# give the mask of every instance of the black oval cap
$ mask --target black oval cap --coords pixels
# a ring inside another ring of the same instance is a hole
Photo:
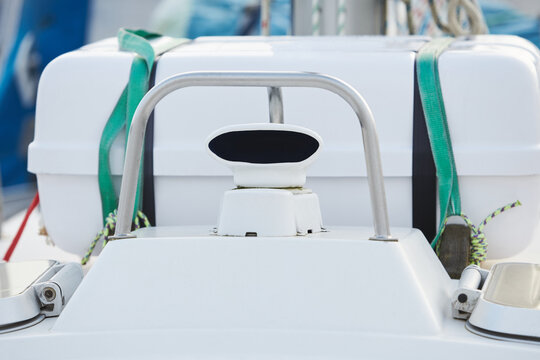
[[[209,149],[216,155],[222,159],[234,162],[244,162],[256,164],[291,163],[301,162],[307,159],[317,151],[320,145],[318,140],[307,134],[293,131],[279,130],[241,130],[224,133],[217,136],[210,141],[208,145]]]

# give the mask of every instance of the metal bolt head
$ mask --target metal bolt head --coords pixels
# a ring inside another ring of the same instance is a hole
[[[54,289],[50,287],[47,287],[43,289],[42,293],[44,298],[48,301],[53,301],[56,297],[56,292]]]
[[[458,300],[460,303],[464,303],[467,302],[468,298],[466,294],[462,293],[458,295]]]

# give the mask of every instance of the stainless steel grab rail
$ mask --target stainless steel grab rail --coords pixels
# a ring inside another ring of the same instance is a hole
[[[284,115],[283,106],[282,93],[281,88],[277,87],[269,87],[268,89],[269,107],[269,111],[270,123],[284,123]]]
[[[199,71],[178,74],[165,79],[148,91],[139,104],[133,117],[128,139],[120,194],[116,230],[110,240],[134,237],[130,233],[135,201],[135,197],[143,143],[148,119],[151,113],[160,100],[173,91],[187,87],[222,86],[263,87],[273,88],[288,87],[307,87],[325,89],[338,95],[346,101],[353,109],[361,125],[374,225],[375,235],[370,239],[396,241],[390,234],[386,198],[382,170],[378,138],[372,114],[367,104],[360,94],[351,86],[343,81],[331,76],[321,74],[301,72],[242,72],[234,71],[214,72]],[[277,109],[276,119],[280,117]],[[280,107],[276,104],[275,109]]]

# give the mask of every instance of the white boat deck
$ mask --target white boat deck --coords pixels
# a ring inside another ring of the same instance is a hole
[[[447,277],[427,243],[416,230],[392,229],[400,242],[381,242],[367,240],[372,230],[368,228],[345,228],[303,237],[279,238],[243,238],[208,235],[208,228],[166,228],[139,230],[140,238],[111,242],[86,277],[60,317],[50,318],[31,328],[2,335],[0,341],[1,350],[22,358],[32,358],[36,348],[42,348],[48,358],[63,359],[159,359],[163,358],[208,359],[248,358],[279,359],[337,359],[439,358],[539,359],[540,346],[488,339],[471,333],[465,329],[465,322],[451,318],[449,295],[458,284]]]

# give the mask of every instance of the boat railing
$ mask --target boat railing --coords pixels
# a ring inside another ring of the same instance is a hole
[[[130,233],[143,145],[147,123],[150,115],[158,103],[167,95],[176,90],[189,87],[267,87],[269,94],[270,122],[283,123],[283,109],[281,93],[281,87],[300,87],[325,89],[343,98],[353,109],[361,125],[367,173],[367,177],[373,216],[374,235],[369,239],[385,241],[395,241],[390,232],[387,206],[378,137],[372,113],[365,100],[352,86],[337,78],[323,74],[303,72],[282,72],[250,71],[246,72],[232,71],[214,72],[198,71],[178,74],[165,79],[150,89],[140,102],[134,114],[128,137],[119,201],[117,221],[115,233],[109,240],[123,239],[136,237]]]

